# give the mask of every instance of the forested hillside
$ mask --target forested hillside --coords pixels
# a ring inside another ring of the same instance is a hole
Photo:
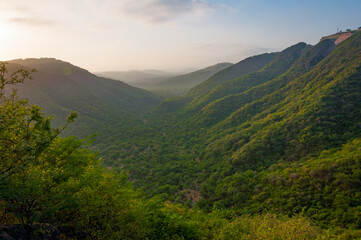
[[[232,65],[234,65],[230,63],[220,63],[198,70],[185,73],[172,73],[153,70],[137,71],[127,71],[123,72],[119,71],[109,72],[100,72],[95,74],[107,77],[125,82],[129,84],[152,92],[158,94],[162,96],[170,97],[179,96],[186,94],[191,88],[203,82],[213,75],[222,70]]]
[[[136,128],[143,133],[143,137],[128,139],[124,136],[111,138],[119,148],[108,148],[104,145],[98,145],[111,157],[107,158],[108,164],[128,170],[131,178],[137,187],[142,186],[150,195],[161,194],[166,198],[176,202],[184,202],[189,206],[197,206],[205,210],[234,208],[241,214],[267,212],[294,214],[305,214],[323,226],[355,227],[356,212],[348,213],[350,207],[359,205],[353,199],[358,196],[357,183],[353,189],[334,188],[335,192],[316,196],[317,191],[302,192],[304,188],[315,188],[321,191],[332,191],[327,184],[326,177],[330,184],[341,174],[354,179],[348,170],[343,170],[335,163],[333,173],[311,164],[319,159],[319,164],[326,160],[321,156],[326,156],[323,151],[336,152],[327,159],[338,158],[338,153],[347,155],[344,148],[356,143],[361,133],[360,123],[361,105],[360,73],[361,61],[360,54],[361,38],[360,34],[356,34],[337,46],[332,39],[323,41],[312,47],[303,43],[297,44],[275,55],[268,63],[251,73],[239,72],[239,77],[235,76],[218,84],[209,90],[200,91],[200,85],[190,91],[189,95],[182,98],[166,100],[154,110],[152,115],[144,116],[144,123]],[[307,170],[318,180],[307,187],[284,182],[280,176],[280,184],[292,194],[297,193],[299,197],[279,196],[267,185],[271,181],[265,176],[275,176],[282,168],[290,170],[287,174],[299,179],[299,175],[290,173]],[[349,200],[342,200],[343,208],[334,201],[342,195],[350,196]],[[209,79],[204,84],[221,76],[225,69]],[[334,212],[338,212],[339,220],[330,220],[337,218]],[[321,198],[328,198],[327,203]]]
[[[132,86],[138,87],[144,89],[148,88],[153,86],[159,82],[167,78],[176,76],[178,74],[174,73],[165,72],[157,70],[133,70],[129,71],[114,71],[98,72],[94,73],[98,76],[112,79],[121,81],[126,83]]]
[[[180,96],[185,94],[189,90],[196,85],[200,84],[206,80],[210,77],[222,70],[231,66],[231,63],[219,63],[209,67],[189,73],[185,74],[164,79],[157,83],[153,86],[148,88],[149,90],[157,92],[164,94],[168,94],[172,96]]]
[[[76,119],[76,113],[71,113],[66,120],[66,124],[58,128],[51,127],[49,118],[45,117],[38,105],[31,105],[25,100],[20,100],[15,90],[10,94],[4,87],[11,87],[31,78],[31,71],[21,69],[8,73],[6,63],[0,63],[0,117],[1,121],[0,136],[1,153],[0,158],[0,239],[175,239],[226,239],[233,238],[252,239],[256,238],[269,239],[275,238],[284,239],[317,239],[336,236],[336,234],[313,226],[309,220],[303,217],[290,217],[272,215],[236,217],[231,211],[217,211],[211,214],[206,214],[196,209],[192,210],[179,205],[164,202],[158,197],[145,199],[141,192],[133,189],[125,174],[112,172],[101,166],[101,161],[96,155],[86,148],[86,140],[78,141],[76,137],[60,138],[59,134]]]
[[[43,107],[46,112],[56,116],[54,124],[59,125],[63,123],[66,116],[73,111],[78,111],[79,118],[76,123],[67,130],[68,135],[75,134],[79,136],[86,136],[94,133],[96,129],[121,121],[129,121],[133,116],[143,112],[153,107],[161,102],[162,97],[153,94],[141,89],[130,86],[122,82],[95,76],[84,69],[75,66],[69,63],[54,59],[46,58],[41,59],[20,59],[9,62],[9,71],[23,67],[29,70],[36,69],[36,72],[32,74],[33,80],[28,80],[18,86],[18,91],[20,96],[28,98],[32,104],[37,104]]]
[[[26,102],[11,103],[14,97],[2,93],[1,113],[8,127],[0,129],[1,139],[17,139],[15,147],[8,149],[2,160],[1,197],[4,207],[5,220],[14,224],[22,222],[36,228],[41,223],[47,223],[61,230],[71,229],[69,236],[89,238],[168,239],[360,239],[361,231],[361,32],[357,32],[337,46],[334,39],[326,39],[313,46],[303,43],[298,43],[280,52],[263,54],[245,59],[216,73],[181,97],[167,99],[161,102],[160,97],[120,82],[99,78],[69,64],[49,59],[16,61],[7,65],[11,72],[22,66],[39,69],[32,79],[19,87],[19,96],[28,96],[30,101],[44,106],[45,112],[59,114],[63,118],[66,111],[78,110],[81,123],[81,116],[91,119],[86,123],[87,131],[92,130],[99,135],[90,145],[104,161],[99,162],[94,154],[74,138],[59,139],[59,130],[51,130],[49,123],[37,107],[28,106]],[[8,112],[12,111],[16,113],[13,122]],[[67,120],[74,121],[74,115]]]

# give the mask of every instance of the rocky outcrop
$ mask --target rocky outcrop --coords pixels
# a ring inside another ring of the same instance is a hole
[[[320,42],[325,40],[327,39],[331,39],[335,41],[333,42],[337,45],[339,44],[350,37],[355,33],[361,30],[352,30],[354,31],[342,32],[338,32],[334,34],[320,38]]]
[[[342,34],[336,39],[335,44],[337,45],[344,41],[345,40],[352,36],[352,33],[351,32],[347,32]]]

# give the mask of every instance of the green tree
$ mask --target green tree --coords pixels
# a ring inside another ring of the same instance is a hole
[[[9,74],[5,63],[1,61],[0,66],[0,205],[0,222],[4,224],[25,224],[31,228],[36,225],[43,224],[49,224],[57,228],[71,229],[70,233],[75,236],[84,236],[88,238],[105,239],[115,238],[132,239],[140,239],[144,237],[145,231],[141,226],[140,217],[137,216],[141,200],[123,174],[113,174],[101,166],[101,161],[96,155],[84,147],[84,141],[78,140],[74,137],[64,138],[57,137],[76,117],[76,113],[70,114],[65,125],[59,128],[51,129],[50,118],[44,116],[39,106],[30,105],[27,101],[19,99],[15,90],[10,89],[15,85],[31,78],[32,71],[21,69]]]
[[[30,163],[36,162],[45,149],[50,146],[52,142],[66,126],[76,118],[76,113],[69,114],[68,121],[62,128],[51,129],[50,124],[50,118],[44,117],[39,106],[29,105],[26,99],[20,100],[17,95],[16,90],[10,88],[31,78],[30,74],[36,70],[29,71],[24,69],[20,69],[10,74],[8,73],[5,62],[0,62],[0,149],[1,153],[0,158],[0,183],[6,178],[20,170]]]

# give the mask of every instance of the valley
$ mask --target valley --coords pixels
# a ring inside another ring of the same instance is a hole
[[[259,54],[248,57],[234,64],[224,63],[179,76],[147,75],[144,79],[158,80],[149,87],[134,87],[121,81],[95,75],[86,70],[66,62],[50,58],[13,60],[4,65],[9,73],[22,69],[29,71],[36,68],[31,81],[25,72],[24,83],[16,85],[18,97],[28,99],[31,105],[40,105],[41,111],[25,103],[13,104],[15,100],[7,94],[2,94],[2,120],[6,126],[0,130],[1,141],[14,141],[18,143],[15,148],[4,147],[3,164],[0,168],[3,174],[1,200],[7,206],[3,222],[24,218],[26,224],[47,223],[61,230],[72,229],[68,237],[83,236],[96,239],[337,239],[358,239],[361,234],[361,31],[353,31],[351,36],[338,42],[339,37],[326,37],[314,46],[301,42],[277,52]],[[17,158],[21,167],[7,176],[6,161]],[[51,130],[47,117],[52,115],[51,125],[57,127],[70,123],[65,131]],[[2,68],[3,87],[9,93],[13,83],[5,83],[6,71]],[[24,212],[13,206],[28,206],[28,199],[35,208]],[[28,166],[21,162],[36,156]],[[77,119],[65,117],[77,111]],[[44,188],[36,187],[39,182]]]

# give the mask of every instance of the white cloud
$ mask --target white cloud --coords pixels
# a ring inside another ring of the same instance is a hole
[[[124,16],[142,20],[151,23],[161,23],[171,21],[180,17],[185,16],[199,16],[203,14],[212,10],[212,6],[208,3],[202,0],[130,0],[122,3],[120,9],[120,14]]]
[[[119,20],[126,21],[140,21],[153,24],[173,21],[182,17],[199,17],[212,10],[213,6],[204,0],[102,0],[84,0],[80,1],[66,0],[57,1],[43,0],[19,0],[5,1],[0,0],[0,7],[5,11],[12,13],[8,20],[10,22],[23,25],[31,26],[50,25],[50,23],[61,22],[71,19],[77,20],[83,17],[98,24]]]

